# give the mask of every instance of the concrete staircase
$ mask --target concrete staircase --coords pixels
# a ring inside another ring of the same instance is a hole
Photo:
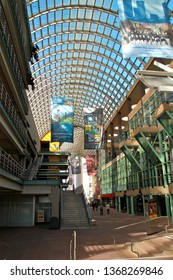
[[[89,219],[88,221],[87,213],[84,202],[83,197],[81,193],[77,194],[73,193],[73,191],[63,191],[62,198],[62,202],[63,204],[62,209],[61,228],[62,229],[83,229],[90,228]]]
[[[154,238],[149,238],[145,240],[141,241],[133,242],[132,243],[131,249],[129,245],[129,249],[139,258],[161,257],[172,256],[173,258],[173,235],[170,234],[170,235],[159,236]]]

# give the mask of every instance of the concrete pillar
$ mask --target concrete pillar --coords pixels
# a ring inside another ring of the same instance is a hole
[[[60,187],[58,186],[52,186],[51,191],[50,200],[52,204],[52,215],[50,216],[55,217],[59,218],[59,211],[60,195]]]
[[[117,198],[117,212],[121,212],[121,197],[117,197],[116,200]]]
[[[108,153],[107,140],[108,139],[107,135],[107,131],[105,131],[104,144],[105,151],[105,155],[106,163],[108,162]]]
[[[115,154],[114,139],[114,126],[112,122],[110,126],[111,128],[111,158],[114,159],[115,158]]]
[[[134,207],[134,197],[132,196],[130,197],[131,203],[131,214],[135,214]]]
[[[118,120],[118,134],[119,142],[121,142],[122,128],[122,123],[121,116],[121,112],[118,112],[117,116]]]
[[[171,194],[170,197],[170,205],[171,217],[173,223],[173,194]]]
[[[131,208],[130,210],[131,205],[130,204],[131,200],[130,202],[130,197],[127,196],[126,198],[127,212],[129,214],[131,214],[131,210],[130,212]]]

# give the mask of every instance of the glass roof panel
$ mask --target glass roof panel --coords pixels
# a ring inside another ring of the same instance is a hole
[[[133,57],[129,59],[123,59],[121,49],[121,41],[120,28],[117,7],[117,0],[27,0],[28,13],[33,43],[38,45],[39,49],[39,61],[35,61],[31,66],[31,71],[35,81],[35,90],[28,90],[28,96],[31,107],[40,138],[41,138],[49,131],[51,126],[50,109],[51,95],[57,95],[74,97],[75,111],[75,127],[80,127],[80,129],[75,129],[82,135],[83,119],[83,108],[92,107],[102,107],[104,111],[104,123],[106,124],[129,90],[134,83],[136,71],[144,68],[145,63],[148,62],[149,58],[139,58]],[[84,136],[74,136],[81,139]]]

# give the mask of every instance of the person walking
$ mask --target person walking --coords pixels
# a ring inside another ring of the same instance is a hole
[[[94,212],[95,210],[95,201],[92,202],[92,208]]]
[[[107,214],[111,213],[110,212],[110,205],[107,201],[106,206]]]
[[[98,211],[98,201],[96,201],[95,204],[96,211]]]
[[[101,204],[100,207],[100,215],[103,215],[103,204]]]

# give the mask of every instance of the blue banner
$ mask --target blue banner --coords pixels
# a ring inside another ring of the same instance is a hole
[[[91,108],[93,109],[91,113],[85,113],[84,118],[84,126],[85,124],[84,133],[84,149],[92,149],[103,148],[103,109],[101,108]]]
[[[173,58],[173,33],[171,29],[171,25],[168,12],[167,4],[165,0],[145,0],[141,1],[135,0],[118,0],[119,12],[120,24],[122,39],[122,52],[124,58],[130,58],[131,56],[142,57],[154,57]]]
[[[72,98],[56,97],[52,97],[51,110],[51,142],[69,142],[73,143],[74,125],[74,99]]]

